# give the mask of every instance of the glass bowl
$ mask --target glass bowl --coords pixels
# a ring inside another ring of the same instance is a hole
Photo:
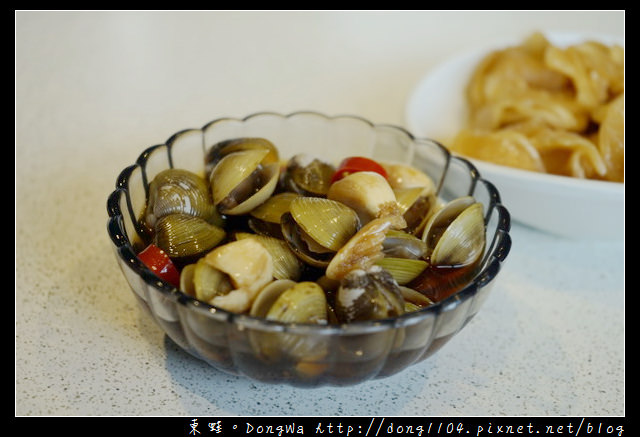
[[[437,351],[468,323],[482,306],[510,250],[510,216],[493,184],[483,179],[470,162],[450,155],[442,145],[429,139],[419,139],[400,127],[373,123],[356,116],[328,116],[314,112],[297,112],[289,114],[262,112],[242,118],[219,118],[200,128],[186,129],[171,136],[167,141],[144,150],[135,163],[125,168],[117,178],[115,189],[107,199],[108,231],[117,261],[138,303],[180,348],[219,370],[263,382],[305,387],[354,385],[371,379],[390,376],[426,359]],[[439,197],[444,201],[469,194],[484,205],[487,243],[478,273],[459,291],[434,305],[390,319],[344,324],[285,324],[226,311],[193,298],[158,278],[138,260],[136,255],[137,219],[145,206],[149,183],[158,172],[171,167],[203,173],[205,151],[219,141],[237,137],[264,137],[274,142],[284,158],[300,153],[309,153],[330,162],[338,162],[347,156],[357,155],[412,164],[427,173],[436,181]],[[317,345],[325,351],[320,358],[292,360],[273,353],[267,357],[256,350],[256,340],[277,337]]]

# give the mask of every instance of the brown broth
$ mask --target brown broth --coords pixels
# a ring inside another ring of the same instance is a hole
[[[430,265],[416,278],[406,286],[423,294],[433,301],[438,302],[450,296],[464,287],[469,281],[477,270],[478,263],[461,266],[436,266]]]

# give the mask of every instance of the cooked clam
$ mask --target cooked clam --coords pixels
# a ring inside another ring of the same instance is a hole
[[[437,197],[435,191],[432,190],[432,187],[410,187],[406,188],[398,188],[394,189],[394,193],[403,216],[407,222],[406,231],[419,235],[431,214],[437,209]]]
[[[349,272],[342,280],[336,295],[335,310],[339,321],[343,323],[358,321],[381,319],[398,316],[404,313],[405,302],[398,284],[388,272],[378,266],[372,266],[366,270],[356,269]]]
[[[161,217],[156,223],[154,240],[156,245],[165,251],[171,258],[178,259],[187,259],[204,254],[209,251],[222,242],[226,235],[226,231],[222,228],[212,224],[200,217],[179,213],[174,213]]]
[[[363,224],[375,218],[400,214],[401,212],[394,193],[391,187],[383,175],[371,171],[359,171],[361,172],[352,173],[333,183],[330,187],[327,193],[327,198],[344,204],[355,210]]]
[[[229,277],[219,270],[207,263],[204,258],[200,258],[197,262],[186,266],[182,270],[180,278],[180,282],[181,290],[199,300],[207,302],[211,301],[215,296],[224,295],[231,291],[233,287],[230,282]]]
[[[424,258],[427,254],[427,244],[421,239],[410,233],[405,230],[401,230],[389,229],[386,233],[383,243],[383,252],[385,256],[401,258],[420,259]]]
[[[256,233],[282,238],[281,225],[281,219],[282,215],[290,211],[290,204],[293,199],[300,196],[298,193],[282,192],[271,196],[262,204],[250,211],[248,222],[249,227]]]
[[[236,239],[253,238],[265,247],[272,257],[273,261],[273,275],[275,279],[288,279],[297,281],[300,277],[304,267],[301,261],[290,248],[284,240],[270,236],[241,232],[235,234]]]
[[[209,175],[217,163],[225,156],[231,153],[244,150],[255,149],[266,149],[268,152],[264,159],[265,163],[279,162],[279,152],[273,143],[265,138],[255,137],[242,137],[221,141],[215,144],[210,148],[205,157],[205,174]]]
[[[204,258],[207,263],[228,276],[234,289],[223,296],[216,296],[211,300],[212,304],[231,311],[240,313],[248,310],[259,290],[273,280],[273,261],[271,255],[264,246],[254,239],[248,238],[228,243],[218,247],[207,254]]]
[[[216,165],[211,172],[210,181],[214,204],[221,213],[231,215],[245,214],[268,199],[275,190],[278,182],[280,169],[278,163],[265,161],[269,154],[269,150],[261,148],[237,151],[224,156]]]
[[[307,196],[325,196],[331,183],[331,179],[335,171],[335,167],[332,165],[312,156],[305,154],[298,154],[291,158],[287,164],[282,177],[284,188],[290,191]]]
[[[482,204],[475,201],[470,195],[452,200],[445,205],[432,216],[425,226],[422,239],[426,242],[431,263],[438,266],[448,265],[452,266],[467,265],[475,263],[483,253],[485,245],[485,227]]]
[[[399,285],[404,285],[410,282],[421,274],[428,265],[428,262],[422,259],[403,258],[393,257],[386,257],[385,257],[375,262],[375,264],[381,267],[390,273]]]
[[[288,279],[278,279],[264,286],[253,301],[249,314],[256,317],[265,317],[267,313],[281,294],[285,291],[293,287],[296,283],[295,281]]]
[[[281,293],[265,314],[265,319],[289,323],[319,323],[323,324],[327,323],[327,303],[324,291],[317,283],[306,281],[298,283]]]
[[[328,315],[325,293],[319,285],[313,282],[290,283],[289,281],[277,281],[264,288],[257,298],[252,311],[253,315],[262,316],[271,321],[294,324],[326,324]],[[250,333],[253,346],[264,359],[273,360],[291,360],[293,368],[306,374],[310,363],[320,366],[316,370],[320,370],[324,367],[314,362],[325,356],[327,345],[325,336],[312,334],[298,334],[283,332],[260,332],[256,331]],[[299,368],[300,363],[307,363]],[[309,372],[310,377],[316,372]]]
[[[333,280],[341,280],[346,274],[355,269],[361,269],[365,270],[373,265],[377,261],[383,257],[383,245],[387,232],[394,229],[397,230],[403,229],[406,225],[405,221],[401,216],[395,215],[375,219],[369,222],[364,226],[343,246],[338,251],[332,258],[326,269],[326,277]]]
[[[305,262],[318,267],[324,267],[333,256],[356,232],[359,226],[359,221],[356,213],[350,208],[339,202],[319,197],[300,196],[292,201],[290,205],[290,212],[282,215],[282,232],[286,242],[296,254]]]
[[[221,226],[223,223],[213,204],[209,187],[207,181],[195,173],[186,170],[173,168],[162,171],[156,175],[149,185],[149,194],[144,219],[147,226],[152,230],[159,219],[169,214],[178,213],[192,215]]]

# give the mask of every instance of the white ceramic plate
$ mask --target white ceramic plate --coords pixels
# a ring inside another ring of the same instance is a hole
[[[503,203],[511,213],[512,219],[526,225],[554,234],[569,238],[597,240],[610,239],[622,240],[624,236],[624,184],[581,179],[525,171],[475,160],[470,160],[477,168],[482,176],[493,183],[498,188]],[[431,70],[419,83],[409,98],[406,109],[407,128],[416,136],[432,138],[445,144],[462,126],[465,114],[464,88],[473,69],[482,58],[492,50],[520,43],[521,39],[478,47],[453,57]],[[598,40],[609,44],[616,43],[624,46],[624,41],[610,36],[544,32],[551,43],[561,46],[588,40]]]

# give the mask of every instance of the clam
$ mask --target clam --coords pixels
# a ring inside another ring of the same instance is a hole
[[[298,154],[291,158],[288,162],[284,170],[282,178],[284,186],[286,190],[308,196],[325,196],[331,183],[331,179],[335,171],[335,166],[307,154]]]
[[[282,238],[281,225],[281,216],[290,211],[290,204],[293,199],[300,196],[299,194],[290,192],[281,192],[271,196],[262,204],[250,211],[248,221],[248,225],[256,233]]]
[[[275,282],[265,287],[260,293],[251,309],[251,315],[263,317],[270,321],[292,324],[327,324],[328,312],[328,306],[324,291],[317,283],[307,281],[296,283],[284,280]],[[316,362],[325,356],[327,350],[326,337],[312,332],[296,334],[285,332],[266,332],[250,331],[253,346],[264,359],[271,360],[282,360],[291,361],[293,368],[306,374],[311,364],[313,369],[321,370],[323,366]],[[310,372],[310,376],[316,372]]]
[[[153,229],[159,219],[169,214],[177,213],[186,214],[202,218],[219,226],[223,224],[222,220],[213,204],[208,183],[205,179],[194,173],[186,170],[170,168],[162,171],[156,175],[149,185],[149,193],[144,218],[147,227]]]
[[[210,182],[214,204],[222,214],[235,215],[245,214],[264,202],[272,195],[278,183],[280,168],[278,162],[268,162],[269,149],[256,148],[237,151],[224,156],[215,166],[211,172]]]
[[[420,238],[404,230],[389,229],[386,233],[383,243],[383,252],[385,256],[400,258],[421,259],[425,257],[427,253],[427,244]]]
[[[421,232],[428,218],[437,208],[438,200],[435,191],[432,190],[432,187],[418,187],[394,188],[394,193],[403,216],[407,222],[407,231],[417,235]]]
[[[305,262],[316,267],[325,267],[336,252],[345,245],[348,240],[355,234],[359,226],[359,221],[356,213],[350,208],[339,202],[320,197],[299,196],[290,203],[290,211],[282,216],[282,234],[292,250]]]
[[[273,275],[275,279],[283,279],[298,280],[302,274],[304,266],[300,259],[293,252],[284,240],[266,235],[254,234],[243,232],[235,233],[236,239],[253,238],[265,247],[270,254],[273,260]]]
[[[296,283],[295,281],[288,279],[278,279],[263,287],[254,300],[249,313],[251,316],[264,318],[274,303],[283,292],[293,287]]]
[[[405,302],[398,284],[388,272],[378,266],[373,266],[365,270],[356,269],[349,272],[342,280],[336,295],[335,309],[338,320],[343,323],[359,321],[383,319],[398,316],[404,313]]]
[[[406,226],[406,222],[400,215],[391,215],[372,220],[365,225],[352,237],[348,241],[345,245],[340,248],[332,258],[326,269],[326,275],[328,279],[335,280],[341,280],[346,274],[355,269],[367,269],[384,256],[383,249],[383,244],[388,231],[402,229]]]
[[[327,324],[327,303],[324,291],[317,283],[308,281],[297,283],[280,294],[265,314],[266,320],[271,320],[288,323],[312,323]]]
[[[208,302],[218,295],[224,295],[230,292],[233,288],[227,275],[207,263],[204,258],[200,258],[197,262],[187,265],[182,269],[180,277],[180,286],[182,291],[189,295],[193,296],[197,299],[203,301]]]
[[[209,175],[217,163],[225,156],[231,153],[244,150],[255,149],[266,149],[268,152],[264,159],[265,163],[279,162],[279,152],[273,143],[265,138],[255,137],[242,137],[221,141],[215,144],[210,148],[205,157],[205,174]]]
[[[359,171],[361,172],[352,173],[333,183],[330,187],[327,193],[327,198],[344,204],[355,210],[363,224],[375,218],[391,215],[397,215],[401,212],[394,193],[384,176],[372,171]]]
[[[191,215],[179,213],[174,213],[161,217],[156,223],[154,240],[155,244],[166,252],[172,259],[181,259],[186,260],[203,254],[209,251],[222,242],[226,235],[226,233],[224,229],[208,222],[203,218]]]
[[[432,264],[438,266],[463,266],[475,263],[483,253],[485,245],[485,225],[482,205],[470,196],[466,196],[451,200],[431,216],[425,226],[422,238],[426,243],[428,255]]]
[[[228,275],[230,281],[234,289],[222,296],[215,296],[210,302],[214,305],[230,311],[241,313],[248,310],[259,290],[273,280],[273,261],[271,255],[264,246],[254,239],[247,238],[227,243],[214,249],[204,256],[204,261],[214,268]]]

